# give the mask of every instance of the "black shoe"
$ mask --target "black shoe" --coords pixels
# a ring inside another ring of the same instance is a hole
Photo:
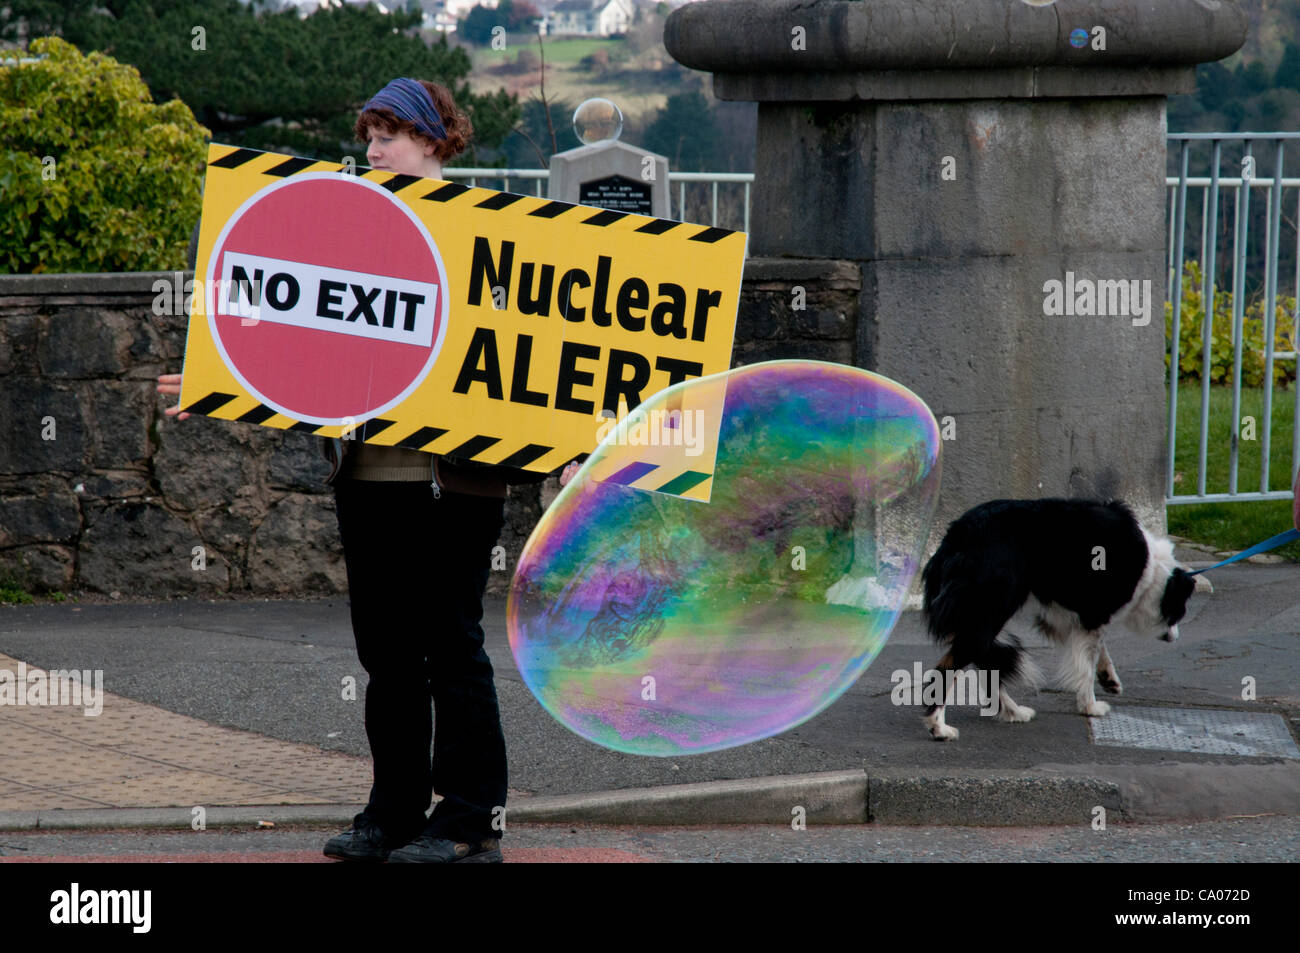
[[[380,827],[364,815],[357,815],[350,829],[329,839],[323,850],[325,856],[344,860],[380,862],[387,860],[393,848],[400,845],[403,841],[396,841],[384,834]]]
[[[419,836],[403,847],[392,851],[388,856],[388,863],[452,863],[456,862],[479,863],[501,863],[503,859],[500,851],[498,838],[488,838],[477,844],[464,843],[425,834]]]

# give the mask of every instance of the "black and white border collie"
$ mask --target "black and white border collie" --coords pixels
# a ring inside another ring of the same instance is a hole
[[[1006,683],[1036,683],[1039,674],[1012,634],[997,639],[1010,619],[1019,616],[1066,649],[1061,668],[1062,684],[1075,693],[1079,713],[1103,717],[1111,706],[1094,698],[1094,678],[1112,695],[1123,689],[1101,637],[1102,626],[1116,622],[1141,635],[1155,635],[1172,642],[1198,579],[1174,563],[1172,543],[1146,532],[1125,503],[1062,499],[996,500],[976,506],[950,525],[945,538],[924,569],[924,610],[931,636],[948,650],[936,666],[945,686],[953,684],[948,673],[971,665],[998,673],[1000,719],[1025,723],[1036,715],[1033,709],[1016,704],[1006,691]],[[957,739],[959,730],[945,724],[944,707],[952,698],[945,693],[944,704],[929,707],[923,720],[935,740]]]

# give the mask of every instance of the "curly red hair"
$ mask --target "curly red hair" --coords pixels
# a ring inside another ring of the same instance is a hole
[[[441,161],[446,161],[461,153],[467,146],[473,133],[473,126],[467,115],[457,107],[451,92],[447,87],[424,80],[419,80],[420,84],[429,92],[447,131],[447,137],[439,141],[419,131],[413,122],[400,119],[387,108],[365,110],[359,115],[354,128],[355,135],[362,143],[368,143],[371,128],[377,128],[389,134],[405,133],[418,142],[435,146],[435,157]]]

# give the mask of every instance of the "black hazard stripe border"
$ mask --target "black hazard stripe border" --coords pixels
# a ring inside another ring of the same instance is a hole
[[[487,211],[522,211],[517,206],[522,200],[531,206],[524,214],[534,217],[556,219],[576,209],[581,214],[595,212],[582,220],[582,224],[594,227],[607,227],[626,219],[642,221],[633,231],[655,236],[684,228],[698,229],[685,239],[712,245],[736,233],[732,230],[597,208],[533,196],[466,185],[456,182],[447,182],[418,198],[444,204],[469,194],[475,207]],[[208,166],[231,170],[242,168],[262,156],[273,156],[277,161],[269,167],[255,170],[263,175],[284,178],[322,166],[335,169],[343,168],[339,163],[299,157],[285,157],[281,154],[232,146],[230,151],[211,161]],[[424,180],[419,177],[389,173],[384,170],[368,169],[358,175],[371,179],[394,194]],[[386,179],[378,182],[378,177],[386,175]]]
[[[491,461],[480,459],[491,450],[494,456],[503,449],[502,437],[483,434],[475,434],[422,425],[409,433],[393,432],[398,422],[387,418],[375,417],[362,422],[355,429],[362,440],[370,440],[377,445],[396,446],[428,452],[428,448],[446,436],[458,441],[455,446],[439,451],[439,455],[523,469],[558,449],[553,446],[529,442],[515,448],[500,460]],[[318,433],[327,426],[293,419],[249,397],[214,390],[184,407],[183,412],[223,419],[262,425],[293,432]],[[251,408],[240,410],[249,400],[254,402]],[[381,442],[373,439],[382,433],[385,439]]]
[[[678,496],[682,495],[713,478],[713,473],[686,468],[679,471],[665,469],[662,465],[648,461],[632,461],[599,481],[603,482]]]
[[[632,487],[639,483],[643,489],[680,496],[712,478],[713,474],[688,468],[676,473],[668,473],[661,465],[645,461],[634,461],[601,481]],[[476,434],[462,440],[456,447],[441,451],[440,455],[458,459],[482,461],[477,459],[484,453],[500,444],[501,438],[488,435]],[[424,450],[442,437],[453,432],[440,428],[423,426],[389,444],[415,450]],[[528,443],[494,464],[522,469],[556,449],[552,446]],[[210,416],[238,399],[238,395],[214,391],[183,408],[184,412]],[[255,407],[235,417],[220,418],[252,423],[264,424],[278,413],[258,402]],[[395,427],[396,422],[385,418],[372,418],[357,426],[363,440]],[[282,416],[289,424],[270,423],[266,425],[289,431],[315,433],[324,427]]]
[[[642,222],[632,231],[657,236],[679,228],[698,229],[685,240],[713,244],[738,233],[734,230],[657,218],[565,202],[559,200],[468,186],[458,183],[447,183],[420,197],[424,200],[446,203],[465,195],[475,198],[474,207],[486,211],[502,211],[507,209],[520,214],[519,202],[524,202],[532,206],[521,214],[555,220],[568,213],[576,211],[587,216],[581,220],[581,224],[597,227],[607,227],[626,219]],[[394,176],[408,180],[391,189],[394,193],[419,180],[411,177]]]

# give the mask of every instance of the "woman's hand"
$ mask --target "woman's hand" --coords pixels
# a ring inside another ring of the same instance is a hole
[[[183,374],[166,374],[159,376],[158,381],[157,392],[164,394],[180,396]],[[168,416],[176,416],[178,420],[186,420],[191,414],[181,412],[180,405],[166,408],[164,413]]]
[[[583,465],[577,461],[573,461],[566,466],[560,475],[559,482],[562,487],[566,485]]]

